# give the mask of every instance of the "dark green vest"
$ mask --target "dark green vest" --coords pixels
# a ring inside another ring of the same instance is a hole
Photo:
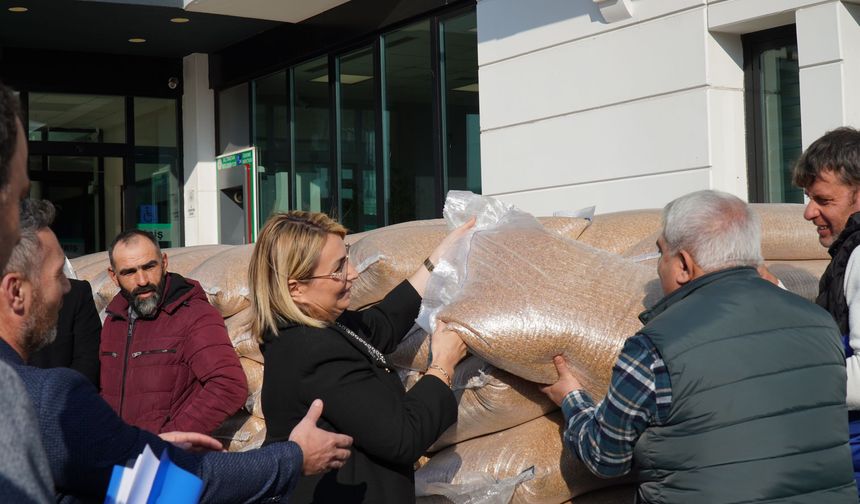
[[[642,314],[643,330],[663,357],[671,378],[672,404],[666,425],[649,427],[635,444],[634,459],[640,482],[639,498],[648,503],[719,503],[784,502],[817,504],[858,502],[848,443],[845,366],[839,332],[828,312],[759,278],[753,268],[734,268],[702,276],[663,299],[652,311]]]

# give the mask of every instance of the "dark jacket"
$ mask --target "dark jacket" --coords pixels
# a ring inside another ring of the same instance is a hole
[[[27,366],[9,345],[0,339],[0,359],[13,367],[20,377],[33,403],[43,443],[58,494],[103,502],[113,466],[125,464],[136,457],[147,444],[159,455],[167,448],[171,460],[204,480],[204,488],[200,502],[217,503],[261,502],[269,498],[286,497],[300,476],[302,463],[301,449],[293,442],[273,444],[262,449],[239,453],[219,453],[193,454],[174,447],[153,434],[124,423],[99,396],[97,390],[79,373],[64,368],[44,369]]]
[[[209,434],[245,403],[248,394],[246,378],[226,331],[223,319],[215,308],[210,305],[199,283],[170,272],[165,280],[163,300],[154,318],[139,318],[130,326],[128,318],[128,301],[119,293],[108,306],[101,341],[101,395],[126,422],[156,433],[172,431],[191,431]]]
[[[41,368],[64,367],[73,369],[81,373],[98,388],[99,382],[99,345],[102,326],[93,298],[90,282],[69,278],[71,290],[63,298],[63,303],[58,316],[56,340],[49,345],[33,354],[29,360],[29,364]]]
[[[829,314],[817,306],[762,279],[753,268],[735,268],[705,275],[666,297],[649,313],[644,314],[642,333],[651,340],[665,362],[670,375],[672,394],[671,410],[664,425],[648,427],[635,444],[634,459],[640,480],[640,498],[647,503],[724,503],[783,502],[817,504],[857,502],[849,448],[845,406],[846,378],[840,335]]]
[[[325,403],[320,428],[350,435],[354,438],[354,450],[344,467],[320,477],[302,478],[291,500],[291,504],[313,503],[406,503],[415,501],[413,465],[432,443],[456,420],[457,405],[453,394],[442,381],[432,376],[423,378],[407,393],[395,372],[375,364],[368,350],[335,326],[324,328],[290,325],[281,328],[278,335],[267,335],[263,349],[266,364],[261,399],[267,427],[267,442],[287,439],[291,430],[301,419],[314,399],[319,398]],[[383,353],[390,353],[413,324],[421,299],[408,282],[403,282],[375,307],[359,312],[344,312],[338,321],[363,337]]]
[[[855,213],[849,219],[845,228],[827,250],[832,259],[821,278],[819,284],[819,293],[816,299],[816,303],[832,315],[843,335],[849,335],[849,311],[844,289],[845,274],[850,257],[854,250],[860,243],[860,213]]]

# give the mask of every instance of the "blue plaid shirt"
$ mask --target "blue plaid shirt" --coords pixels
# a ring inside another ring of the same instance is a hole
[[[651,425],[662,425],[668,417],[672,399],[669,374],[664,362],[651,341],[644,335],[638,334],[626,340],[613,369],[609,391],[603,400],[597,406],[585,390],[574,390],[561,402],[566,426],[563,438],[569,449],[578,456],[593,473],[602,477],[614,477],[626,474],[631,470],[634,445],[644,430]]]

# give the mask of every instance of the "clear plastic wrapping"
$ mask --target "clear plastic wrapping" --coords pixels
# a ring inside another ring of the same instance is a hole
[[[504,431],[458,443],[436,454],[415,473],[416,494],[423,497],[431,483],[444,483],[458,485],[469,483],[463,478],[474,473],[485,473],[497,482],[521,475],[528,468],[534,466],[535,477],[517,485],[511,503],[555,504],[600,488],[618,484],[619,480],[602,480],[593,475],[563,445],[561,435],[563,421],[560,413],[553,413]],[[487,492],[493,491],[492,483],[485,488]]]

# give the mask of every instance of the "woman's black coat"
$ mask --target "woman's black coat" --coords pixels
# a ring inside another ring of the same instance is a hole
[[[395,371],[376,365],[368,350],[336,326],[322,328],[291,325],[281,327],[277,336],[268,335],[262,345],[265,361],[262,402],[267,428],[267,442],[288,439],[291,430],[302,419],[313,399],[320,398],[325,404],[319,427],[350,435],[354,440],[352,455],[343,468],[321,476],[301,478],[290,500],[291,504],[314,503],[406,503],[415,501],[413,465],[432,443],[456,420],[457,406],[454,396],[445,383],[433,376],[422,377],[409,392],[405,391]],[[363,337],[384,354],[390,353],[413,325],[421,299],[408,282],[403,282],[376,306],[360,312],[345,311],[338,321]]]

